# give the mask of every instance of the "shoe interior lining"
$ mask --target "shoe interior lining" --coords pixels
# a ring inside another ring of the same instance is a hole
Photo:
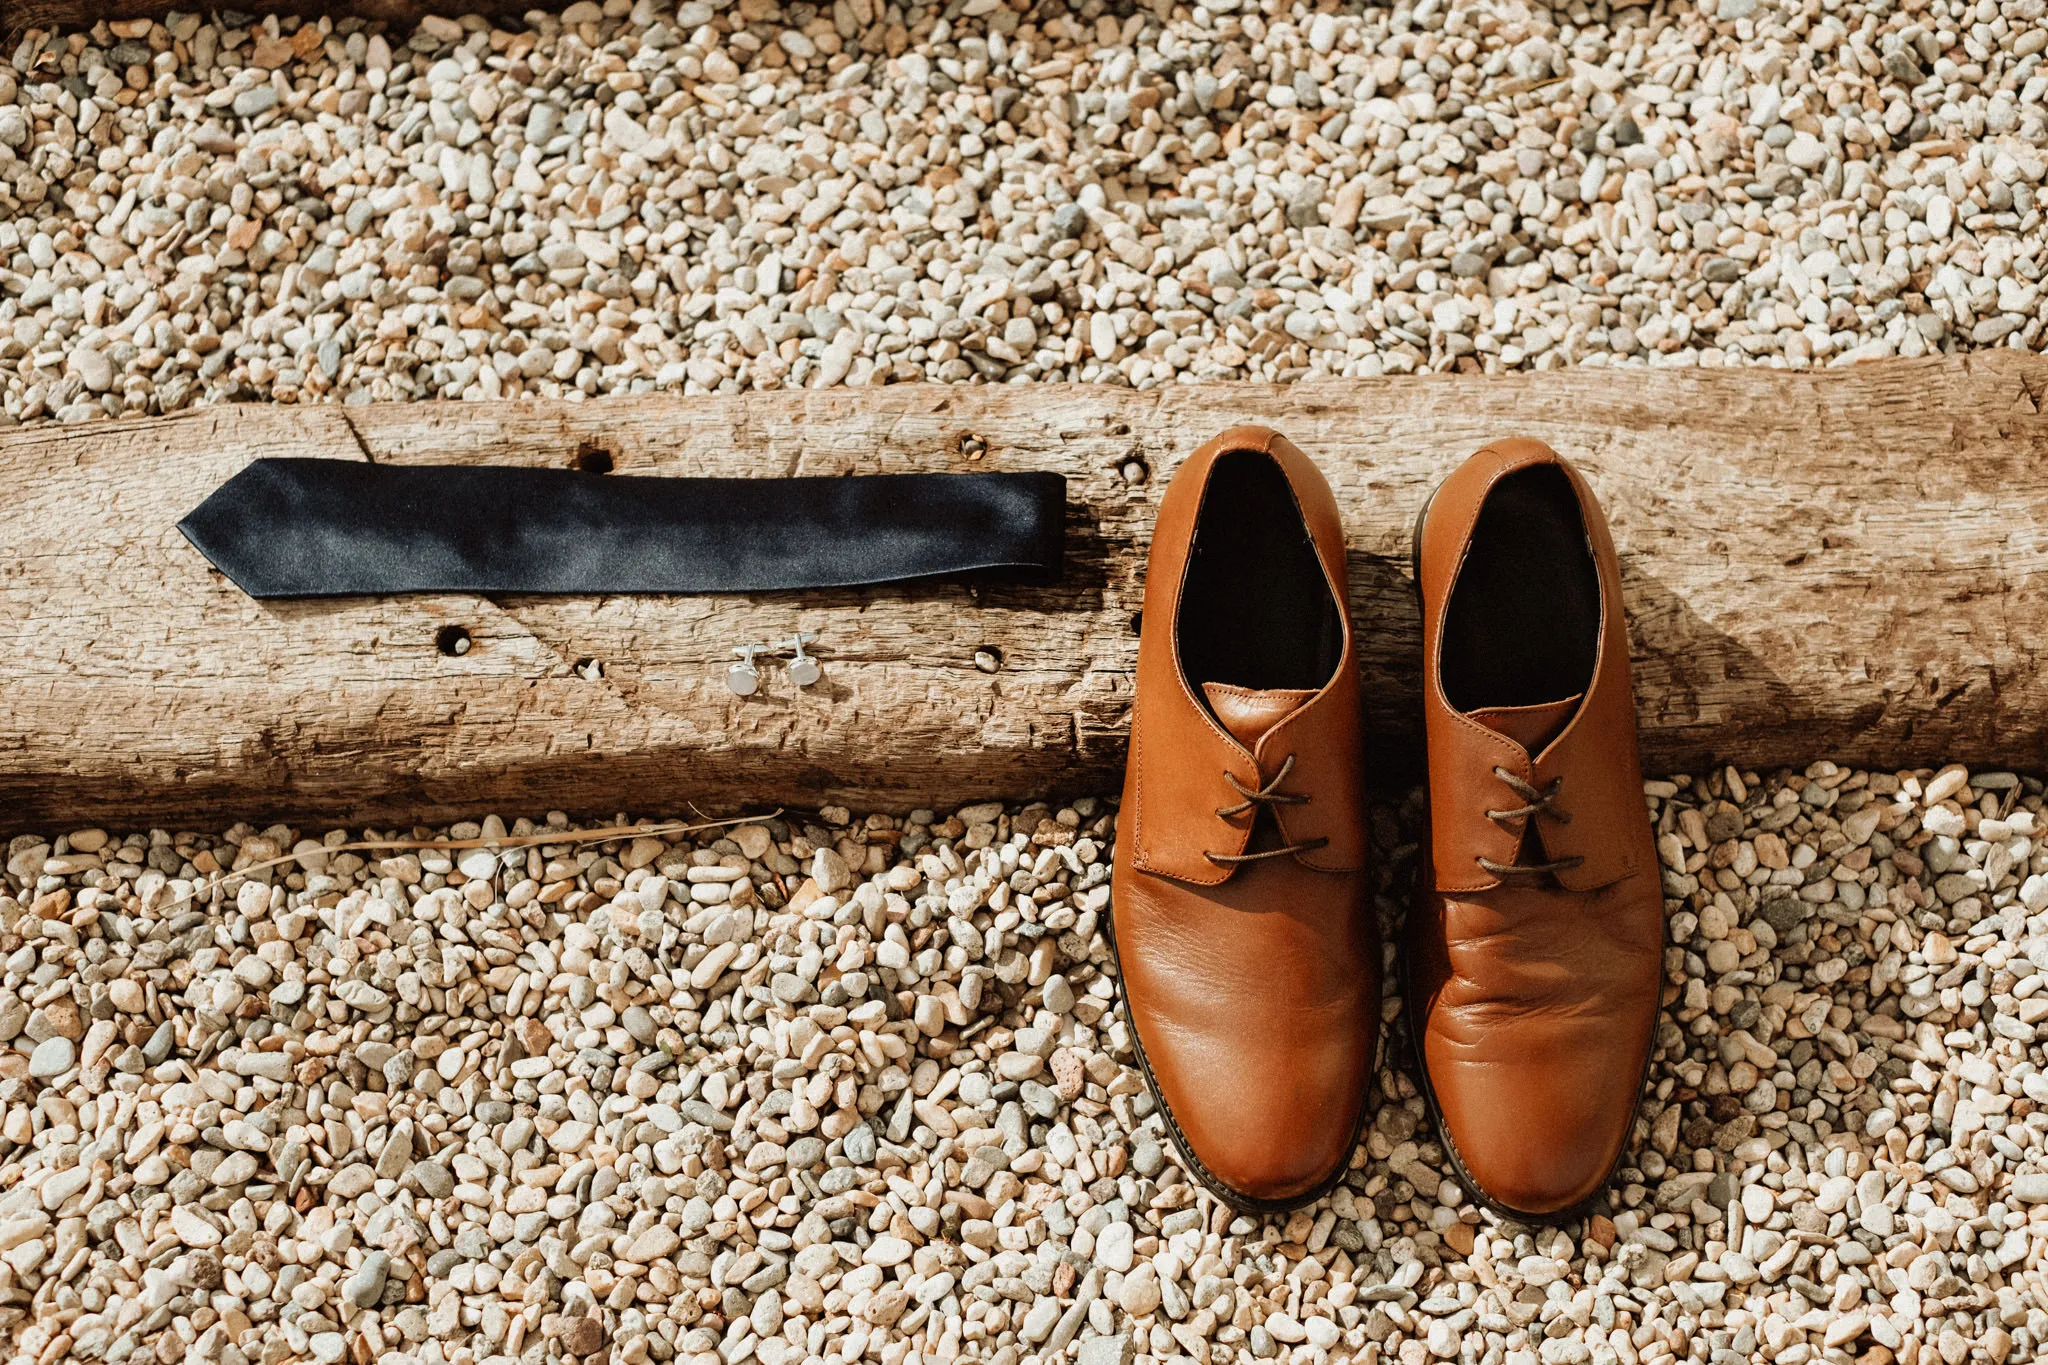
[[[1250,689],[1319,689],[1331,679],[1342,653],[1344,604],[1336,602],[1293,492],[1278,464],[1264,452],[1242,451],[1222,455],[1213,466],[1198,515],[1180,605],[1178,631],[1182,667],[1190,683],[1218,682]]]
[[[1574,488],[1563,469],[1551,463],[1520,470],[1497,481],[1482,506],[1446,611],[1438,660],[1446,700],[1460,712],[1557,702],[1588,690],[1596,663],[1600,625],[1600,583]]]

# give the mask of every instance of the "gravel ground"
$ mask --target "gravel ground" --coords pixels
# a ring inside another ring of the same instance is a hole
[[[990,1361],[1599,1362],[2012,1362],[2048,1355],[2048,865],[2041,784],[2000,773],[1852,773],[1826,765],[1647,784],[1669,870],[1668,1000],[1637,1142],[1602,1214],[1557,1232],[1484,1219],[1449,1177],[1392,1031],[1375,1121],[1336,1195],[1287,1221],[1237,1218],[1186,1179],[1133,1066],[1103,935],[1114,812],[1106,802],[858,818],[840,810],[731,828],[580,840],[557,819],[441,830],[495,848],[410,851],[287,829],[16,838],[0,892],[0,1335],[11,1365],[93,1360],[440,1365]],[[940,9],[611,2],[506,31],[474,23],[225,27],[185,15],[30,43],[0,57],[0,423],[174,410],[209,401],[551,396],[941,380],[1129,382],[1619,363],[1809,365],[1977,346],[2042,347],[2048,0],[1537,7],[1495,0],[1289,17],[1228,0],[1189,10],[963,0]],[[1391,925],[1413,870],[1414,803],[1375,813]]]
[[[1813,365],[1970,346],[2042,346],[2048,0],[1730,0],[1621,6],[1464,0],[1298,15],[1280,0],[1127,6],[991,0],[908,6],[586,0],[517,32],[437,19],[396,35],[348,24],[220,26],[187,14],[26,43],[0,69],[0,410],[9,421],[167,410],[219,399],[491,397],[975,380],[1133,383],[1609,363]]]
[[[18,1361],[620,1362],[973,1361],[1420,1361],[2023,1362],[2048,1344],[2048,1056],[2048,865],[2041,784],[2002,773],[1860,773],[1820,763],[1804,772],[1647,782],[1670,896],[1666,1005],[1638,1136],[1601,1213],[1561,1231],[1491,1222],[1458,1190],[1402,1064],[1384,1066],[1375,1120],[1336,1194],[1285,1221],[1238,1218],[1191,1183],[1166,1144],[1119,1018],[1103,926],[1115,815],[1106,802],[855,818],[840,810],[743,826],[577,843],[562,824],[488,821],[446,832],[501,848],[366,853],[287,829],[14,838],[0,918],[0,1319]],[[1419,802],[1375,812],[1391,922],[1413,868]]]

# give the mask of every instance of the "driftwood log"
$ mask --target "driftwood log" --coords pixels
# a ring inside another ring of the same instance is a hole
[[[1529,433],[1580,461],[1608,507],[1623,558],[1646,764],[1667,773],[1725,758],[1761,767],[1823,759],[1886,766],[1962,761],[2039,768],[2048,752],[2048,447],[2048,358],[2001,353],[1820,372],[1632,370],[1158,389],[919,386],[705,398],[653,396],[570,403],[214,407],[165,418],[15,430],[0,444],[0,826],[275,816],[359,821],[560,807],[582,815],[846,800],[894,807],[1115,788],[1123,757],[1144,552],[1157,493],[1182,454],[1226,424],[1278,425],[1323,464],[1346,511],[1377,777],[1392,784],[1414,777],[1418,627],[1407,562],[1410,521],[1437,476],[1494,435]],[[609,476],[1049,469],[1069,476],[1069,570],[1056,588],[941,585],[732,597],[501,598],[446,596],[258,604],[231,587],[173,529],[178,518],[250,458],[310,454],[391,462],[611,463]],[[778,667],[743,701],[722,685],[733,645],[782,638],[815,631],[826,681],[799,691]]]

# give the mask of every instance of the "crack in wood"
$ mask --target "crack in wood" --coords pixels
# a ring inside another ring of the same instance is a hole
[[[346,406],[339,406],[337,410],[345,427],[367,463],[376,464],[377,460],[349,412]]]
[[[2018,377],[2019,394],[2013,405],[2014,409],[2029,414],[2039,415],[2041,395],[2037,393],[2031,376],[2023,368]]]

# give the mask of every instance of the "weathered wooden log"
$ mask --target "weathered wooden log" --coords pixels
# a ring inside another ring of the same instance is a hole
[[[361,820],[560,807],[582,815],[841,800],[896,806],[1114,788],[1122,761],[1145,545],[1158,489],[1185,451],[1235,421],[1275,424],[1321,462],[1347,512],[1355,615],[1381,779],[1413,777],[1418,630],[1407,562],[1410,521],[1437,476],[1492,436],[1528,433],[1580,460],[1607,505],[1624,561],[1646,762],[1660,772],[1727,758],[1762,766],[1830,759],[1885,766],[1964,761],[2039,768],[2048,754],[2048,679],[2037,667],[2048,603],[2048,358],[2004,352],[1821,372],[1587,369],[1531,375],[1165,388],[919,386],[702,398],[655,396],[568,403],[222,406],[166,417],[0,433],[0,827],[79,820],[191,822],[228,813]],[[246,460],[281,454],[415,462],[611,463],[612,476],[1046,469],[1069,477],[1069,569],[1056,587],[934,585],[728,597],[485,598],[454,596],[259,603],[242,596],[185,543],[173,524]],[[734,698],[722,683],[733,645],[788,636],[815,631],[826,681],[804,691],[771,666],[759,696]]]

